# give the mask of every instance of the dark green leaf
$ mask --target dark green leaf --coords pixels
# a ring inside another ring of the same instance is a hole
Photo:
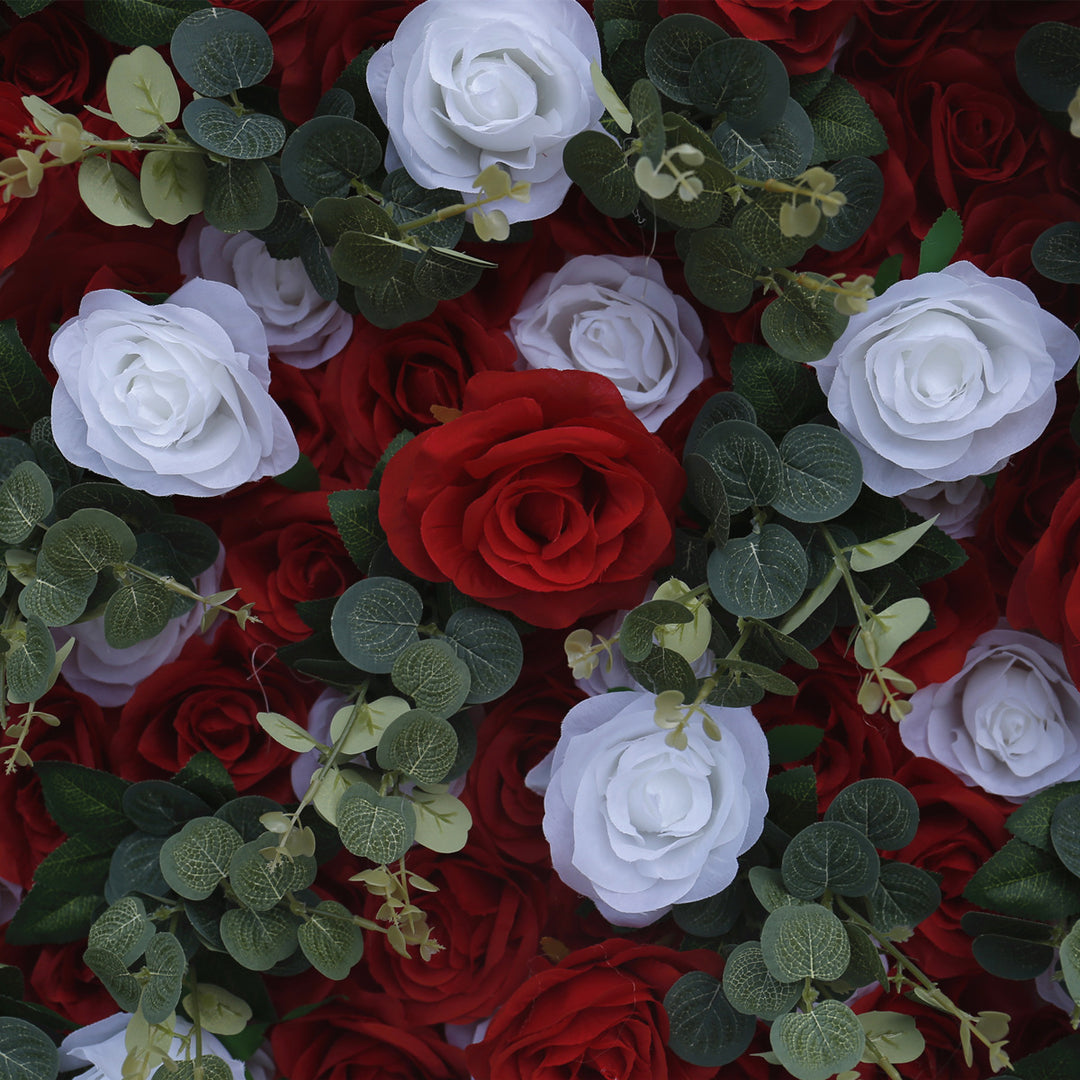
[[[874,925],[889,934],[897,927],[913,928],[936,911],[941,902],[941,892],[936,882],[927,872],[905,863],[885,860],[881,863],[879,879],[870,896]]]
[[[1021,1080],[1075,1080],[1080,1062],[1080,1033],[1066,1036],[1047,1048],[1026,1056],[1013,1063],[1012,1070],[998,1075],[1004,1078],[1017,1077]]]
[[[427,317],[437,306],[436,300],[421,293],[415,285],[413,263],[403,262],[391,276],[375,285],[356,288],[355,297],[359,313],[369,322],[382,329],[392,329],[405,323],[418,321]]]
[[[741,343],[735,346],[731,359],[731,366],[734,390],[750,402],[756,414],[758,426],[768,434],[775,437],[825,411],[826,403],[817,378],[811,369],[780,356],[765,346]]]
[[[692,702],[697,696],[698,681],[689,664],[683,656],[673,650],[655,646],[645,658],[640,661],[626,663],[629,673],[644,688],[655,694],[670,690],[677,690],[682,693],[684,702]]]
[[[397,656],[407,647],[420,639],[417,630],[423,611],[423,602],[418,592],[406,582],[386,577],[372,577],[350,586],[335,605],[331,623],[334,642],[344,658],[358,668],[375,673],[389,673]]]
[[[735,615],[767,619],[785,613],[797,603],[805,588],[808,576],[808,565],[805,553],[797,539],[782,526],[769,522],[759,532],[746,537],[730,540],[723,548],[713,552],[709,559],[708,570],[710,589],[723,608]]]
[[[817,797],[816,778],[813,768],[809,766],[803,766],[778,773],[767,781],[767,792],[769,799],[769,818],[790,836],[796,835],[799,831],[817,819]]]
[[[439,300],[455,299],[473,289],[479,281],[485,267],[450,249],[429,248],[415,265],[413,279],[415,288],[424,296]]]
[[[196,11],[177,25],[170,42],[170,55],[174,66],[185,82],[205,98],[223,97],[238,89],[255,85],[269,74],[273,61],[273,49],[269,36],[260,24],[251,16],[236,10],[211,7]]]
[[[963,229],[960,217],[953,209],[946,209],[938,218],[921,243],[918,273],[938,272],[942,270],[950,263],[962,239]]]
[[[4,1015],[0,1020],[0,1080],[54,1080],[59,1071],[59,1052],[49,1037],[33,1024],[25,1020]]]
[[[1080,284],[1080,222],[1062,222],[1047,229],[1037,238],[1031,249],[1031,260],[1036,269],[1045,277],[1058,282],[1070,284]]]
[[[1064,865],[1076,876],[1080,878],[1080,794],[1069,796],[1058,803],[1053,811],[1050,829],[1051,841],[1055,852]]]
[[[274,219],[277,210],[278,200],[273,177],[264,162],[231,160],[224,164],[211,163],[208,167],[204,212],[208,224],[223,232],[256,231],[267,227]]]
[[[399,859],[411,845],[415,835],[416,815],[412,805],[403,797],[380,796],[370,785],[360,781],[350,786],[341,798],[336,809],[338,827],[343,844],[350,852],[379,864],[386,865]]]
[[[751,506],[769,506],[779,492],[782,481],[782,465],[781,458],[773,441],[756,425],[740,420],[730,420],[712,426],[700,439],[695,451],[710,463],[722,480],[729,510],[734,514]]]
[[[798,1000],[803,986],[802,981],[780,982],[770,973],[764,959],[760,942],[747,941],[738,945],[727,958],[723,974],[724,994],[735,1009],[748,1015],[755,1015],[766,1021],[772,1021],[789,1012]]]
[[[759,261],[745,251],[730,228],[706,228],[692,233],[684,262],[687,284],[695,297],[712,309],[724,312],[741,311],[748,305],[757,286],[756,276],[760,267]]]
[[[972,951],[975,958],[982,967],[997,977],[1016,980],[1034,979],[1048,968],[1054,958],[1054,948],[1049,945],[992,934],[977,936],[972,943]]]
[[[865,1034],[857,1016],[846,1004],[836,1000],[824,1000],[808,1011],[787,1013],[774,1023],[770,1031],[770,1044],[781,1065],[799,1080],[823,1080],[850,1069],[860,1061],[865,1044]]]
[[[780,444],[779,451],[783,464],[783,481],[779,493],[772,501],[773,508],[793,520],[808,523],[828,521],[842,514],[854,504],[862,487],[862,462],[857,450],[848,438],[836,429],[815,424],[804,424],[789,430]]]
[[[773,177],[794,177],[805,171],[809,163],[814,143],[814,133],[806,112],[796,101],[788,99],[779,122],[753,137],[725,122],[712,131],[712,138],[726,166],[750,179],[763,181]]]
[[[880,860],[869,840],[857,829],[840,821],[823,821],[807,826],[796,835],[784,852],[782,870],[785,887],[791,894],[804,899],[816,899],[827,890],[848,897],[864,896],[871,892],[878,880]]]
[[[108,40],[131,49],[142,44],[157,46],[168,43],[177,25],[189,14],[209,7],[208,0],[97,0],[86,8],[85,17],[91,27]]]
[[[827,821],[842,821],[856,828],[866,836],[875,848],[898,851],[914,839],[918,828],[919,812],[917,802],[908,789],[888,778],[868,778],[849,785],[836,796],[823,817]]]
[[[416,782],[425,784],[440,783],[454,762],[458,747],[456,731],[448,721],[421,707],[409,711],[396,718],[387,728],[380,739],[377,752],[378,765],[383,769],[400,771]]]
[[[648,77],[659,90],[673,100],[683,104],[691,104],[690,81],[693,62],[706,46],[727,38],[727,34],[714,22],[701,16],[681,13],[664,19],[655,26],[649,35],[645,48],[645,66]]]
[[[40,417],[46,415],[50,410],[51,392],[48,382],[22,343],[14,318],[0,323],[0,424],[16,430],[27,430]]]
[[[1065,112],[1080,85],[1080,28],[1063,22],[1047,21],[1033,26],[1024,34],[1016,48],[1015,62],[1017,75],[1023,90],[1042,108],[1056,112]]]
[[[669,1045],[680,1058],[694,1065],[716,1068],[733,1062],[744,1053],[753,1037],[755,1024],[752,1018],[736,1011],[725,998],[721,982],[702,971],[694,971],[680,977],[666,993],[663,1004],[670,1024]]]
[[[771,728],[767,733],[770,761],[775,764],[782,764],[797,761],[809,756],[820,744],[824,736],[824,730],[815,726],[803,724],[790,724]]]
[[[62,831],[71,836],[86,833],[103,843],[114,843],[133,830],[122,808],[123,794],[130,784],[110,773],[63,761],[44,761],[36,763],[34,770],[40,781],[46,809]]]
[[[757,136],[780,122],[789,98],[789,82],[784,66],[772,50],[759,42],[743,38],[728,38],[706,46],[696,57],[691,67],[688,88],[693,103],[707,113],[724,115],[725,120],[746,137]]]
[[[342,197],[349,193],[352,181],[369,175],[382,161],[382,148],[373,134],[364,124],[345,116],[326,115],[316,117],[297,128],[289,137],[281,158],[282,179],[289,194],[305,206],[314,206],[321,198]]]
[[[1006,822],[1007,829],[1017,838],[1048,853],[1052,853],[1051,823],[1056,806],[1066,799],[1080,794],[1080,781],[1060,783],[1031,797],[1011,814]]]
[[[160,871],[160,850],[165,838],[135,831],[120,841],[112,855],[104,891],[105,899],[111,903],[131,893],[141,893],[161,899],[172,894]]]
[[[815,290],[792,284],[766,308],[762,316],[761,331],[767,342],[781,356],[798,363],[808,363],[824,358],[847,326],[847,319],[836,310],[830,294],[822,290]],[[819,275],[802,275],[818,282],[826,281]]]
[[[213,98],[199,98],[189,103],[184,109],[182,119],[184,129],[195,143],[216,154],[233,159],[252,160],[269,157],[280,150],[285,140],[284,124],[275,117],[253,112],[238,116],[230,106]]]
[[[847,201],[836,216],[827,219],[825,233],[816,243],[826,251],[839,251],[856,242],[863,234],[877,215],[882,200],[884,184],[881,171],[876,164],[864,156],[847,157],[829,167],[836,179],[836,190],[844,194]]]
[[[654,648],[654,637],[657,627],[693,622],[693,615],[685,605],[672,600],[653,600],[639,605],[627,614],[622,624],[619,635],[619,646],[627,661],[642,661]]]
[[[332,519],[350,556],[362,572],[366,573],[373,555],[385,540],[385,536],[379,523],[378,512],[379,497],[377,491],[341,491],[328,493],[328,503]]]
[[[815,146],[811,164],[854,156],[871,157],[884,152],[888,145],[883,128],[864,99],[848,81],[834,74],[827,83],[805,107],[815,133]]]
[[[466,704],[486,703],[494,700],[511,689],[516,682],[523,663],[523,649],[520,636],[509,619],[499,613],[478,608],[466,607],[454,612],[446,623],[445,632],[447,641],[467,667],[470,675],[470,687],[465,700]]]
[[[734,882],[720,893],[708,898],[674,906],[672,914],[676,925],[686,933],[702,938],[720,937],[728,932],[735,924],[743,913],[745,903],[744,886],[739,882]]]
[[[639,79],[635,83],[630,92],[627,104],[633,118],[641,144],[641,153],[649,159],[655,168],[660,165],[665,146],[665,136],[662,107],[658,91],[648,79]]]
[[[964,897],[977,905],[1019,917],[1044,920],[1057,920],[1070,915],[1080,914],[1080,881],[1063,866],[1056,857],[1014,838],[979,868],[964,891]]]
[[[702,438],[711,427],[728,420],[737,419],[752,423],[757,422],[754,410],[748,401],[739,394],[725,391],[716,394],[709,398],[699,411],[692,425],[686,441],[684,456],[698,452]]]
[[[805,978],[828,981],[839,978],[847,967],[850,957],[850,944],[842,922],[831,911],[819,904],[783,904],[770,912],[761,930],[761,949],[764,962],[774,979],[784,983],[799,981]]]
[[[209,815],[212,811],[204,800],[177,784],[162,780],[148,780],[133,784],[124,791],[122,806],[125,814],[140,831],[156,836],[166,837],[180,828],[188,821]]]

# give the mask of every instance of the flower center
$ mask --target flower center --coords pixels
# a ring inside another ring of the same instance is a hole
[[[469,124],[481,127],[508,123],[537,113],[538,95],[535,81],[509,50],[499,55],[487,54],[471,59],[460,56],[453,66],[454,88],[448,90],[446,97],[447,112],[453,117],[454,111]]]

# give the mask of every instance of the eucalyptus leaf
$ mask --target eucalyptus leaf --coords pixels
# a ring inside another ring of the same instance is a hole
[[[754,1015],[766,1021],[773,1021],[791,1010],[799,999],[803,985],[801,981],[781,982],[770,973],[764,959],[760,942],[748,941],[738,945],[727,958],[723,975],[723,986],[726,997],[735,1009],[748,1015]]]
[[[702,971],[692,971],[676,980],[664,997],[663,1006],[669,1020],[669,1045],[678,1056],[691,1064],[713,1068],[731,1063],[743,1054],[751,1042],[755,1028],[754,1019],[736,1011],[726,999],[721,982]]]
[[[817,1004],[808,1012],[787,1014],[774,1023],[770,1032],[770,1043],[781,1065],[797,1080],[825,1080],[856,1065],[861,1058],[865,1044],[865,1034],[857,1016],[846,1004],[835,1000],[826,1000]]]
[[[139,177],[140,195],[148,213],[158,220],[175,225],[203,211],[207,184],[207,166],[202,156],[194,153],[173,153],[162,149],[148,152],[143,159]]]
[[[180,831],[168,837],[162,847],[160,855],[160,864],[162,875],[173,890],[184,899],[199,900],[206,899],[227,876],[232,856],[242,843],[239,833],[225,822],[213,817],[201,817],[186,823]]]
[[[267,227],[275,218],[278,202],[273,176],[264,162],[230,159],[226,164],[211,164],[208,168],[204,201],[204,214],[208,223],[219,231],[230,233],[245,231],[253,232]]]
[[[773,177],[794,177],[805,171],[808,166],[814,143],[814,133],[806,112],[798,102],[789,98],[779,122],[754,136],[750,136],[727,121],[720,124],[712,131],[712,138],[728,168],[754,180],[763,181]]]
[[[406,582],[387,577],[368,578],[349,587],[335,605],[330,623],[334,642],[343,657],[358,668],[375,673],[390,673],[397,656],[407,647],[419,640],[417,629],[423,610],[423,602],[418,592]]]
[[[174,66],[186,83],[205,98],[223,97],[238,89],[255,85],[268,75],[273,63],[273,46],[267,33],[256,19],[238,10],[210,7],[194,12],[176,27],[170,42],[170,55]]]
[[[824,358],[847,326],[847,319],[834,308],[831,294],[792,283],[762,313],[761,330],[766,342],[781,356],[798,363],[810,363]],[[819,274],[800,275],[823,285],[827,282]]]
[[[876,217],[883,197],[884,183],[881,171],[877,165],[866,157],[857,156],[846,158],[831,165],[829,170],[836,178],[836,190],[843,193],[847,201],[836,216],[828,218],[824,234],[817,242],[820,247],[828,251],[839,251],[850,246],[860,238]]]
[[[109,162],[104,157],[94,156],[81,161],[78,174],[78,190],[83,203],[96,217],[110,225],[119,226],[135,225],[148,228],[155,220],[147,210],[141,197],[139,181],[128,169],[116,162]]]
[[[510,690],[516,682],[521,670],[524,656],[521,638],[509,619],[499,613],[479,608],[467,607],[454,612],[446,622],[445,639],[468,669],[470,679],[468,692],[465,699],[466,704],[486,703],[494,700]]]
[[[775,979],[783,983],[796,982],[808,978],[827,982],[839,978],[847,967],[850,957],[850,944],[842,922],[829,910],[818,904],[781,905],[770,912],[761,930],[761,952],[768,971]]]
[[[286,141],[283,122],[275,117],[255,112],[246,112],[239,116],[230,106],[213,98],[199,98],[189,103],[183,113],[183,128],[195,143],[214,153],[231,159],[248,160],[267,158],[277,153]]]
[[[782,463],[782,482],[779,493],[772,501],[773,507],[792,520],[809,523],[823,522],[839,516],[854,504],[861,490],[863,472],[861,459],[857,450],[848,438],[836,429],[816,424],[805,424],[793,428],[786,433],[778,449]]]
[[[692,234],[684,261],[687,284],[694,296],[709,307],[722,312],[742,311],[749,303],[758,284],[756,279],[760,268],[759,260],[747,252],[731,229],[714,227],[697,230]]]
[[[770,522],[759,531],[746,537],[729,540],[725,546],[710,555],[708,566],[709,585],[714,596],[724,609],[735,615],[767,619],[783,614],[792,608],[802,595],[808,579],[808,564],[802,545],[786,528]]]
[[[377,760],[381,768],[401,771],[414,781],[427,784],[440,783],[453,763],[457,753],[458,739],[455,731],[446,719],[418,707],[402,714],[387,728],[379,742]]]
[[[1040,274],[1054,281],[1070,284],[1080,284],[1080,222],[1062,222],[1043,231],[1031,247],[1031,261]]]
[[[918,804],[909,790],[893,780],[885,778],[868,778],[849,785],[836,796],[824,816],[824,820],[844,822],[856,828],[866,836],[876,849],[898,850],[906,846],[915,838],[919,820]]]
[[[337,822],[342,842],[349,851],[383,866],[397,860],[407,851],[415,836],[416,820],[415,812],[407,800],[401,797],[380,796],[370,785],[360,781],[350,786],[342,796],[336,808]]]
[[[863,896],[871,892],[878,879],[880,860],[872,844],[857,828],[840,821],[823,821],[811,825],[799,832],[784,851],[782,869],[785,888],[795,896],[806,899],[816,899],[827,890],[848,897]]]
[[[290,135],[282,154],[281,165],[282,179],[289,194],[303,205],[313,206],[324,197],[342,197],[349,193],[352,182],[370,174],[382,161],[382,148],[373,133],[363,124],[349,117],[337,115],[316,116],[303,124]]]
[[[327,978],[338,980],[346,978],[350,970],[362,957],[364,946],[363,932],[355,923],[351,914],[343,905],[334,901],[327,900],[321,902],[312,914],[297,930],[298,942],[303,953],[316,969]]]
[[[55,1080],[59,1071],[59,1054],[57,1048],[48,1035],[28,1021],[13,1016],[2,1016],[0,1020],[0,1080]]]
[[[697,15],[680,13],[664,19],[655,26],[646,42],[644,58],[647,76],[659,90],[673,100],[682,104],[691,104],[690,81],[693,62],[706,46],[727,38],[727,34],[713,21]]]

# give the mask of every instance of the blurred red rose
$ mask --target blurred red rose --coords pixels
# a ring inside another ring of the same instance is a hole
[[[112,753],[121,776],[134,781],[177,773],[197,751],[212,751],[226,767],[240,794],[261,794],[284,801],[293,798],[289,770],[295,754],[271,739],[256,722],[258,711],[278,711],[304,727],[311,691],[302,686],[284,666],[274,659],[270,646],[259,647],[230,620],[219,627],[211,644],[200,637],[191,638],[180,657],[144,680],[124,707],[112,740]]]
[[[380,519],[394,553],[408,569],[433,582],[450,580],[466,594],[542,627],[562,628],[585,616],[638,602],[654,570],[672,556],[672,519],[685,483],[678,461],[627,409],[617,388],[605,377],[577,371],[536,370],[523,372],[484,372],[472,378],[465,391],[462,415],[411,440],[388,463],[380,489]]]
[[[270,393],[287,417],[302,453],[309,458],[320,476],[339,475],[343,472],[342,463],[345,453],[342,435],[324,408],[321,398],[325,367],[302,369],[270,357],[271,378]],[[359,482],[366,484],[368,476],[364,476]]]
[[[366,477],[390,442],[403,428],[415,433],[437,425],[430,406],[460,409],[467,381],[476,371],[512,371],[516,352],[503,328],[491,329],[479,322],[464,303],[444,302],[427,319],[386,331],[359,319],[349,344],[326,364],[320,400],[345,449],[345,470],[359,482],[366,483]]]
[[[468,1075],[461,1051],[447,1044],[430,1028],[407,1029],[375,1019],[354,1003],[326,1005],[304,1016],[274,1025],[270,1034],[273,1059],[280,1074],[292,1080],[359,1080],[362,1076],[380,1080],[464,1080]]]

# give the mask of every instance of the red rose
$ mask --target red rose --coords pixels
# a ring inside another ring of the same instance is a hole
[[[349,344],[326,364],[321,394],[322,407],[334,423],[345,448],[348,473],[369,472],[389,444],[402,429],[418,432],[437,425],[430,406],[460,409],[466,383],[475,372],[485,370],[512,371],[516,352],[504,329],[491,329],[477,320],[462,302],[445,302],[429,318],[391,330],[382,330],[359,319]],[[358,475],[356,480],[366,483],[366,477]]]
[[[422,849],[409,857],[407,868],[437,885],[439,892],[415,896],[426,915],[434,937],[444,948],[426,961],[403,958],[390,947],[384,934],[368,934],[364,965],[385,993],[399,1000],[406,1023],[469,1023],[490,1016],[527,977],[529,964],[537,954],[547,905],[542,882],[517,868],[507,869],[481,847],[470,843],[464,850],[448,855],[436,855]],[[370,896],[364,914],[373,919],[382,901]]]
[[[407,1029],[372,1018],[366,1009],[351,1003],[322,1007],[306,1015],[274,1026],[270,1034],[273,1058],[280,1074],[292,1080],[359,1080],[364,1077],[380,1080],[464,1080],[468,1076],[461,1051],[445,1043],[429,1028]]]
[[[0,819],[12,825],[0,831],[0,877],[28,889],[36,869],[43,858],[62,842],[64,835],[46,811],[39,781],[31,767],[20,767],[10,776],[1,772],[7,760],[6,754],[0,767]],[[52,727],[40,720],[33,720],[23,747],[35,762],[64,761],[100,769],[112,768],[106,752],[115,724],[115,713],[105,714],[95,702],[60,683],[37,706],[61,720],[59,727]],[[22,714],[22,706],[11,709],[10,720]],[[9,734],[2,741],[9,745],[13,740]]]
[[[1003,822],[1015,807],[1003,799],[989,795],[976,788],[967,787],[945,767],[930,759],[912,758],[892,776],[915,796],[920,812],[919,830],[913,842],[896,854],[895,858],[942,875],[940,883],[943,900],[939,909],[920,924],[914,937],[903,945],[903,951],[935,979],[981,971],[971,953],[971,938],[960,927],[961,916],[973,907],[961,895],[976,870],[1009,839]]]
[[[1073,481],[1060,497],[1045,532],[1021,563],[1008,597],[1007,618],[1016,629],[1033,629],[1049,640],[1061,644],[1067,667],[1074,681],[1080,685],[1080,582],[1077,578],[1077,566],[1080,550],[1080,478]]]
[[[324,366],[304,370],[270,357],[271,380],[270,391],[271,395],[284,412],[301,450],[310,460],[320,475],[337,475],[342,471],[342,461],[345,455],[342,434],[332,420],[320,399],[325,373]],[[371,470],[361,478],[349,478],[354,483],[366,483]]]
[[[20,968],[26,979],[26,1000],[44,1005],[80,1025],[93,1023],[117,1012],[117,1005],[102,983],[81,961],[86,945],[85,939],[68,944],[49,944],[20,947],[0,943],[0,964],[9,964]]]
[[[670,559],[673,547],[672,519],[685,483],[680,465],[658,438],[648,433],[626,407],[616,387],[605,377],[577,371],[538,370],[506,373],[486,372],[473,377],[466,389],[462,416],[414,438],[389,462],[381,486],[380,520],[393,552],[406,567],[430,581],[451,581],[466,594],[543,627],[562,628],[585,616],[638,602],[654,569]]]
[[[764,42],[778,55],[791,75],[818,71],[829,63],[841,32],[855,13],[849,0],[714,0],[710,3],[699,0],[660,0],[661,16],[687,11],[713,19],[733,36]]]
[[[547,1077],[585,1080],[592,1077],[617,1077],[621,1080],[704,1080],[717,1070],[686,1064],[667,1047],[668,1019],[661,1003],[670,986],[685,973],[702,969],[717,977],[723,965],[715,952],[700,950],[678,952],[662,946],[634,944],[624,939],[614,939],[572,953],[524,983],[496,1013],[482,1041],[466,1049],[467,1062],[475,1080],[540,1080]]]
[[[295,754],[268,737],[255,719],[259,711],[277,711],[304,727],[307,715],[307,692],[273,656],[269,646],[258,647],[231,621],[219,626],[212,645],[199,636],[190,640],[179,658],[144,680],[124,708],[111,745],[122,776],[135,780],[165,776],[179,771],[196,752],[207,750],[223,762],[240,794],[261,794],[284,801],[292,799],[290,767]]]
[[[347,552],[330,515],[326,491],[292,492],[278,485],[262,485],[243,500],[235,500],[222,525],[221,538],[226,551],[224,587],[240,587],[239,602],[252,603],[261,623],[247,627],[251,637],[277,645],[306,638],[312,632],[295,611],[298,602],[339,596],[360,574]]]

